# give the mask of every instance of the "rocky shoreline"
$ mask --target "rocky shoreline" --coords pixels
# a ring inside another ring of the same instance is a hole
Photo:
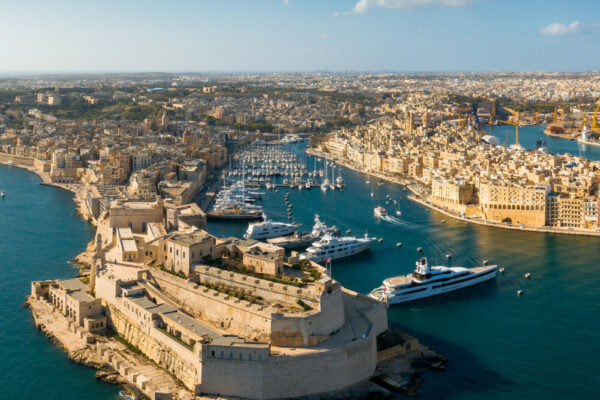
[[[23,305],[31,310],[36,327],[42,333],[54,344],[65,352],[71,361],[97,370],[95,375],[96,379],[121,386],[125,392],[137,400],[147,400],[149,397],[106,362],[106,358],[99,349],[108,349],[112,354],[127,353],[128,361],[135,357],[139,365],[150,364],[141,357],[130,353],[126,346],[109,336],[87,334],[83,338],[80,332],[73,331],[65,317],[57,313],[47,302],[33,298],[29,296]],[[182,396],[179,398],[192,399],[191,393],[188,397]],[[179,385],[174,379],[169,377],[175,385]]]
[[[161,379],[169,379],[172,385],[179,387],[178,399],[214,399],[215,397],[194,396],[170,375],[154,365],[142,356],[131,352],[126,345],[110,336],[85,333],[73,326],[46,301],[29,296],[23,305],[31,310],[37,329],[41,332],[54,344],[65,351],[69,359],[76,363],[96,369],[96,378],[108,383],[119,385],[134,399],[147,400],[149,397],[107,362],[107,352],[117,357],[122,356],[129,362],[140,368],[152,368],[161,375]],[[391,331],[396,337],[392,338],[387,348],[378,353],[378,359],[382,357],[386,358],[379,361],[374,375],[369,381],[365,381],[341,391],[321,394],[301,398],[305,400],[395,398],[400,395],[416,396],[419,387],[424,378],[423,374],[428,371],[444,371],[448,360],[443,356],[422,345],[415,339],[399,331]],[[412,344],[411,351],[405,352],[407,339]]]

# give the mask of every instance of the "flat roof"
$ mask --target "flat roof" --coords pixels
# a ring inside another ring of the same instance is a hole
[[[58,280],[55,282],[65,290],[68,291],[74,291],[83,289],[87,286],[78,278],[69,278],[71,279],[66,279]]]
[[[215,330],[189,316],[178,310],[166,313],[161,313],[161,316],[166,319],[170,320],[199,335],[200,336],[207,336],[214,340],[218,339],[221,335]]]

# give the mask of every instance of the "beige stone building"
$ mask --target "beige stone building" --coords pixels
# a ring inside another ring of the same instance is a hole
[[[462,180],[451,180],[433,179],[431,185],[432,190],[430,200],[435,205],[446,208],[459,213],[466,213],[468,204],[472,203],[474,196],[474,185],[473,185]]]
[[[546,222],[546,202],[547,188],[543,187],[529,187],[509,186],[501,184],[491,183],[482,183],[479,188],[479,198],[480,210],[484,215],[485,219],[496,222],[508,222],[530,226],[539,227],[544,226]]]

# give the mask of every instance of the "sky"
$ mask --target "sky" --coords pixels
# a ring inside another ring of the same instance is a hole
[[[393,71],[397,72],[508,71],[579,71],[600,70],[600,0],[211,0],[21,0],[17,1],[1,0],[0,5],[0,72],[135,72],[139,71],[190,72],[282,71],[295,72],[320,71]]]

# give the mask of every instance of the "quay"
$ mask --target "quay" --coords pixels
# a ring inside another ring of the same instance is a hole
[[[423,198],[423,194],[421,190],[417,189],[418,184],[409,178],[393,177],[385,174],[362,170],[353,165],[330,154],[319,151],[313,148],[308,148],[305,153],[318,157],[324,158],[350,169],[365,175],[377,178],[392,183],[403,185],[413,194],[406,197],[423,206],[459,221],[498,228],[534,232],[597,237],[600,236],[600,230],[587,230],[572,228],[546,227],[537,227],[515,224],[499,223],[466,216],[462,216],[458,213],[452,211],[435,205]]]

